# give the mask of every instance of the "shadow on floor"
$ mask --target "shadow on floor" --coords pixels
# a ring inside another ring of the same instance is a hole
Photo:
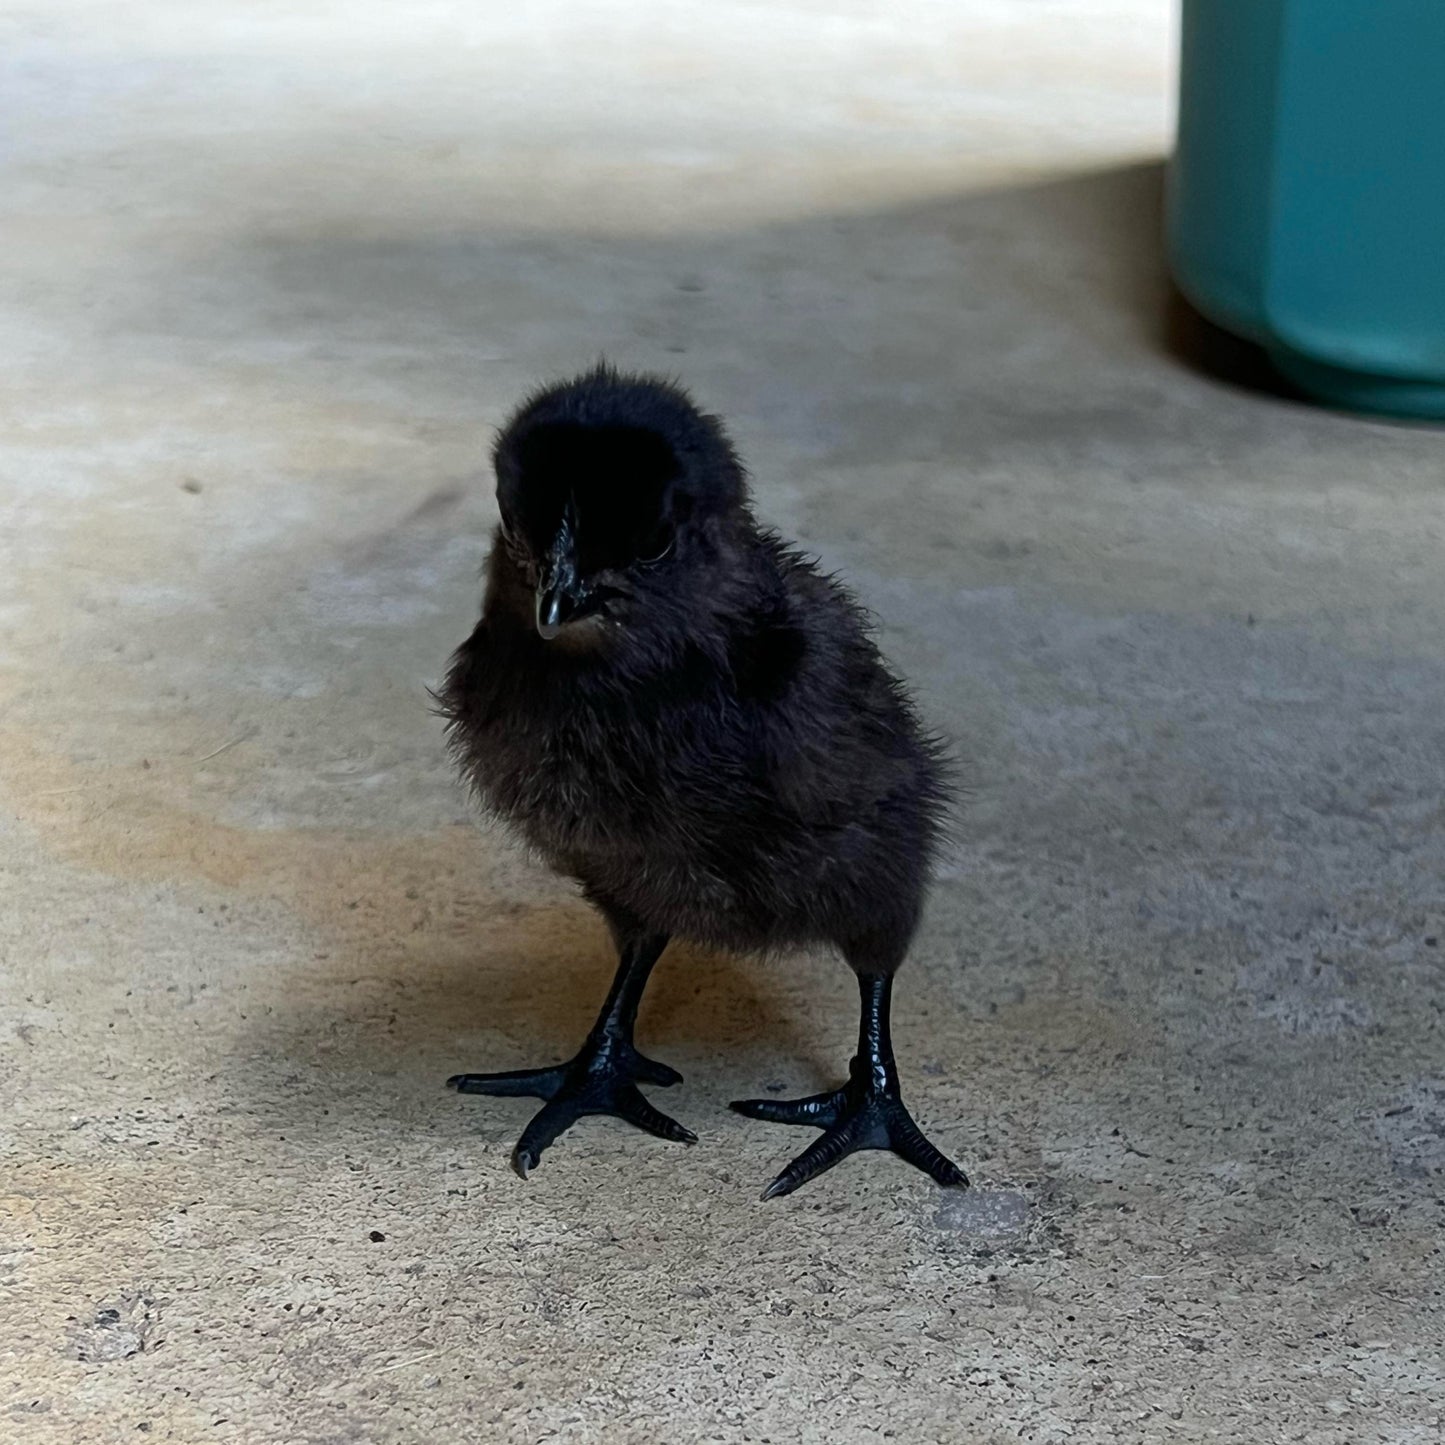
[[[523,898],[489,891],[484,871],[462,869],[420,898],[406,874],[342,877],[342,897],[358,899],[361,907],[312,908],[329,948],[282,965],[294,975],[279,986],[286,1008],[249,1006],[232,1042],[233,1058],[223,1067],[240,1114],[258,1129],[302,1137],[333,1132],[347,1117],[393,1112],[417,1129],[447,1128],[456,1108],[442,1084],[454,1072],[546,1065],[572,1056],[594,1019],[615,967],[615,955],[601,919],[582,901],[570,902],[539,866]],[[842,1078],[848,1054],[829,1045],[829,1030],[811,1026],[812,1008],[821,1003],[843,1034],[853,1026],[852,980],[840,961],[814,955],[794,955],[785,966],[731,958],[678,941],[669,947],[655,973],[639,1018],[638,1042],[644,1051],[683,1070],[691,1099],[735,1097],[786,1077],[809,1091]],[[462,1114],[482,1129],[511,1129],[519,1104],[468,1100]],[[311,887],[326,887],[324,874],[315,874]],[[280,874],[267,887],[286,887]],[[417,927],[418,908],[429,920]]]
[[[1276,368],[1265,349],[1216,325],[1194,308],[1178,289],[1170,286],[1163,318],[1165,347],[1170,354],[1205,376],[1235,387],[1301,405],[1313,405],[1309,398]]]
[[[244,239],[134,292],[148,324],[214,349],[214,308],[223,307],[236,333],[284,348],[287,391],[330,400],[364,383],[386,406],[428,417],[464,406],[484,375],[487,395],[513,395],[541,376],[608,354],[621,363],[678,373],[737,419],[746,455],[759,450],[785,479],[790,461],[868,467],[946,461],[947,491],[887,497],[939,535],[957,535],[976,471],[1033,447],[1084,448],[1115,431],[1137,432],[1172,426],[1160,373],[1188,351],[1172,304],[1160,246],[1162,165],[1152,161],[1079,176],[923,202],[874,214],[823,216],[703,237],[433,232],[425,214],[378,216],[374,227],[316,225]],[[451,1070],[539,1063],[571,1053],[590,1023],[611,971],[602,934],[581,908],[517,909],[499,897],[474,899],[469,931],[401,933],[404,909],[381,910],[367,936],[339,933],[324,1006],[270,1022],[263,1047],[278,1060],[307,1055],[315,1038],[332,1068],[354,1073],[431,1058],[437,1085]],[[749,967],[687,953],[660,973],[644,1013],[643,1035],[666,1057],[666,1046],[747,1045],[776,1058],[810,1060],[818,1084],[838,1069],[776,987],[759,988]],[[456,552],[462,487],[454,473],[396,478],[399,521],[390,535],[344,554],[346,604],[413,585],[473,596],[477,548]],[[290,554],[281,540],[264,586],[250,570],[216,579],[216,596],[262,640],[281,636],[330,656],[336,624],[306,609],[316,561],[302,543]],[[357,631],[359,651],[435,655],[438,669],[464,629],[430,620],[408,632]],[[827,511],[775,481],[760,484],[769,511],[785,524],[807,516],[809,537],[827,543]],[[336,476],[297,468],[296,487],[335,488]],[[1153,412],[1137,402],[1141,387],[1160,398]],[[463,1050],[452,1044],[460,1028],[476,1040]]]

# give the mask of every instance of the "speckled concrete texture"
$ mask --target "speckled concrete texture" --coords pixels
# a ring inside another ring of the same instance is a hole
[[[1055,1442],[1438,1442],[1444,1408],[1445,920],[1445,434],[1333,415],[1205,377],[1166,348],[1158,215],[1169,120],[1169,9],[1141,0],[420,5],[56,0],[9,5],[1,22],[0,489],[1,1439],[19,1442]],[[974,796],[899,993],[897,1042],[913,1109],[978,1187],[948,1196],[885,1156],[858,1157],[785,1202],[756,1197],[799,1138],[727,1113],[728,1098],[837,1078],[854,1028],[851,978],[826,956],[762,965],[677,949],[643,1008],[642,1045],[687,1075],[665,1104],[702,1137],[689,1151],[600,1119],[572,1130],[525,1185],[505,1165],[528,1104],[449,1095],[448,1073],[560,1058],[584,1032],[611,970],[603,929],[567,890],[469,817],[424,693],[471,624],[490,505],[484,461],[491,429],[528,385],[606,355],[674,373],[733,422],[767,516],[852,577],[930,713],[968,761]]]

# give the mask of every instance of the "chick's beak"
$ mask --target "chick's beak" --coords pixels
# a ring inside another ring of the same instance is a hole
[[[553,550],[542,570],[536,594],[535,622],[538,633],[544,640],[551,641],[559,635],[565,625],[580,613],[586,600],[570,550],[559,547]]]

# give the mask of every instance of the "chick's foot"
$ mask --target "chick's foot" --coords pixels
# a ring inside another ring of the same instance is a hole
[[[461,1093],[540,1098],[547,1101],[525,1129],[512,1154],[513,1167],[523,1179],[537,1165],[544,1150],[568,1127],[585,1115],[614,1115],[660,1138],[694,1144],[696,1135],[654,1107],[637,1088],[639,1081],[666,1087],[681,1081],[682,1075],[668,1066],[646,1058],[629,1044],[612,1038],[597,1042],[590,1040],[572,1060],[548,1068],[453,1075],[447,1085]]]
[[[860,1150],[889,1150],[919,1168],[944,1187],[968,1187],[968,1178],[924,1136],[901,1100],[896,1072],[891,1066],[881,1068],[856,1058],[851,1062],[849,1082],[836,1090],[789,1101],[758,1099],[735,1101],[730,1107],[746,1116],[776,1123],[813,1125],[825,1132],[769,1184],[761,1197],[766,1200],[788,1194],[832,1167],[840,1160]]]

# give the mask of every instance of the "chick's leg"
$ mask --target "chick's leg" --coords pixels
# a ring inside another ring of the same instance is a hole
[[[891,975],[859,973],[861,1013],[858,1050],[850,1064],[848,1083],[833,1091],[790,1101],[760,1099],[737,1101],[730,1107],[748,1116],[776,1123],[809,1124],[825,1132],[770,1183],[761,1197],[766,1200],[792,1192],[848,1155],[863,1149],[889,1149],[925,1172],[943,1187],[967,1187],[968,1178],[925,1137],[902,1102],[897,1068],[892,1051],[890,1025]]]
[[[613,921],[621,958],[613,982],[594,1027],[576,1056],[568,1062],[541,1069],[455,1075],[446,1082],[461,1093],[536,1097],[548,1101],[526,1127],[512,1154],[513,1167],[525,1179],[547,1146],[582,1115],[610,1113],[662,1138],[691,1144],[697,1141],[693,1133],[655,1108],[637,1089],[639,1081],[664,1086],[681,1082],[681,1075],[669,1067],[646,1058],[634,1048],[633,1035],[637,1009],[650,974],[668,941],[666,936],[621,928]]]

